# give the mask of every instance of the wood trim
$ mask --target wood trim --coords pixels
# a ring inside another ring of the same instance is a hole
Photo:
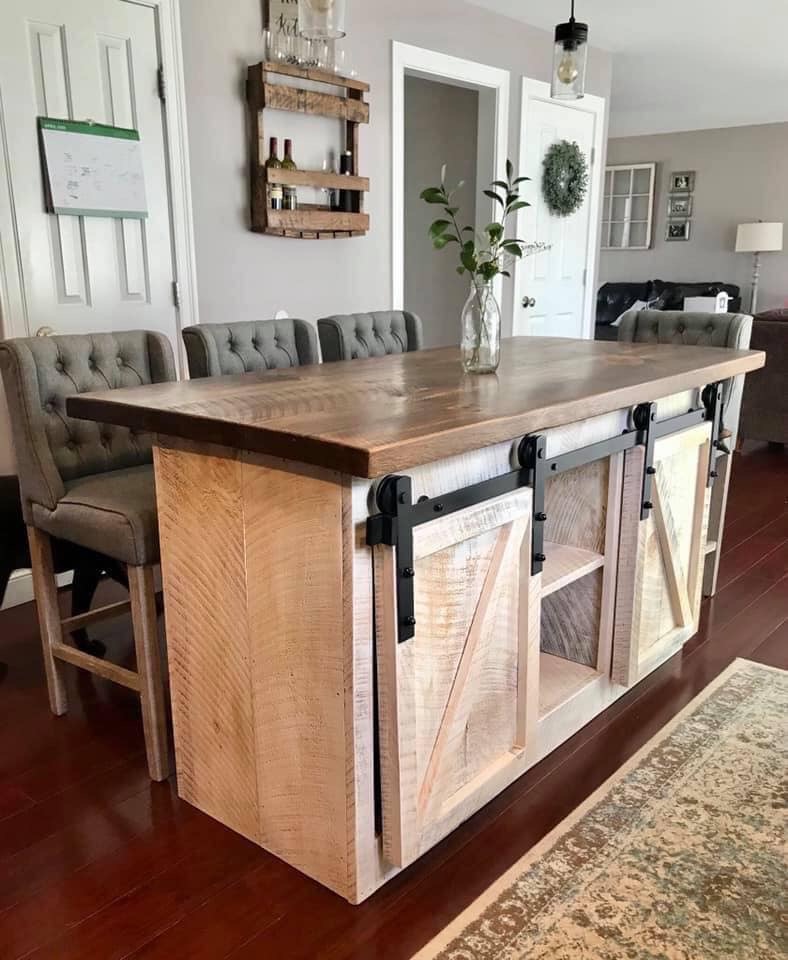
[[[606,507],[606,520],[603,582],[601,602],[597,670],[606,675],[610,675],[612,664],[612,655],[615,624],[616,596],[619,571],[619,560],[624,472],[624,455],[620,453],[609,457],[608,480],[608,495]]]
[[[65,643],[52,643],[52,654],[60,660],[132,690],[136,692],[140,692],[140,682],[138,674],[109,661],[103,660],[81,651]]]
[[[369,215],[358,213],[347,213],[314,208],[303,207],[293,211],[268,210],[267,217],[268,226],[275,229],[298,231],[348,231],[357,230],[366,231],[369,227]]]
[[[611,677],[613,681],[624,686],[630,686],[637,678],[638,649],[643,585],[643,573],[640,555],[643,532],[640,519],[645,452],[642,445],[626,452],[624,458],[623,490],[620,526],[617,597],[615,607]]]
[[[259,65],[264,72],[278,75],[324,83],[362,92],[367,92],[371,89],[366,82],[334,73],[314,68],[303,68],[295,65],[266,61]]]
[[[123,600],[90,610],[83,614],[65,618],[61,621],[63,632],[71,633],[83,627],[122,615],[129,612],[131,608],[131,600]]]
[[[653,510],[653,518],[658,540],[660,545],[667,586],[674,617],[678,625],[685,627],[691,623],[692,617],[689,597],[687,593],[688,584],[687,574],[681,566],[680,549],[670,506],[660,488],[660,474],[658,470],[652,490]]]
[[[359,123],[369,123],[369,105],[365,102],[349,98],[277,84],[263,83],[263,107],[272,109],[337,119]]]
[[[368,178],[359,176],[339,174],[330,172],[303,170],[293,170],[273,168],[265,171],[265,177],[269,183],[280,183],[284,185],[301,186],[309,186],[369,192],[370,182]]]

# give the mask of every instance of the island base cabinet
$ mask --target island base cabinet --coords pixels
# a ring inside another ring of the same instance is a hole
[[[538,692],[535,687],[538,667],[538,608],[529,601],[532,491],[523,489],[415,527],[414,532],[415,637],[399,643],[396,601],[396,547],[375,547],[375,587],[383,853],[388,864],[405,867],[500,791],[498,778],[516,774],[535,729]]]
[[[651,495],[652,508],[647,519],[640,519],[645,462],[644,447],[640,446],[626,452],[612,673],[614,682],[631,686],[676,652],[697,629],[701,599],[704,555],[710,497],[708,482],[710,447],[710,425],[706,423],[658,440],[655,445]]]

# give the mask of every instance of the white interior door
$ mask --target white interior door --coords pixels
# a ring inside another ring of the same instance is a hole
[[[140,328],[158,330],[176,341],[177,317],[174,299],[173,244],[168,189],[164,115],[157,87],[159,59],[155,8],[121,0],[2,0],[0,11],[0,131],[7,147],[5,179],[0,195],[0,260],[13,265],[20,290],[15,310],[11,304],[13,289],[6,291],[4,307],[15,312],[3,319],[4,336],[32,334],[44,326],[60,334]],[[36,121],[37,116],[95,121],[140,130],[149,215],[145,220],[50,215],[45,213]]]
[[[550,244],[550,249],[523,260],[516,271],[513,335],[591,337],[593,329],[594,278],[595,274],[602,162],[602,142],[604,123],[604,99],[591,96],[571,102],[551,100],[549,84],[524,78],[521,123],[520,174],[533,178],[522,186],[522,197],[532,205],[519,213],[517,236],[529,242],[537,241]],[[577,142],[589,164],[589,188],[582,206],[572,216],[562,217],[552,214],[543,200],[542,181],[543,160],[550,145],[562,140]]]

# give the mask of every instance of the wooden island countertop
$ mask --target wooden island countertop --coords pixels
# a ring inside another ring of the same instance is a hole
[[[765,353],[721,348],[523,337],[504,340],[498,375],[469,376],[462,373],[458,348],[440,348],[393,356],[108,391],[69,397],[66,409],[71,416],[123,425],[155,433],[282,457],[369,479],[503,441],[529,432],[567,424],[754,370],[765,364]]]

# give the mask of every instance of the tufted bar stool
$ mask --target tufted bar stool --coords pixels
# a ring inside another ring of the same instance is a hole
[[[320,362],[316,332],[312,325],[300,319],[249,321],[225,324],[203,324],[185,328],[182,333],[187,353],[190,378],[201,378],[316,364]]]
[[[423,332],[421,319],[414,314],[402,311],[381,311],[377,312],[332,316],[318,320],[318,329],[324,363],[373,357],[416,351],[423,349]]]
[[[704,313],[644,310],[627,312],[622,318],[618,331],[618,341],[630,342],[682,344],[689,346],[711,346],[733,349],[745,349],[749,348],[752,329],[752,319],[749,315],[726,313]],[[718,461],[719,476],[713,487],[709,518],[708,545],[703,585],[704,595],[713,596],[716,591],[717,578],[730,473],[731,456],[725,456]],[[723,383],[723,408],[722,419],[731,449],[735,446],[738,431],[744,376],[738,376]]]
[[[169,772],[165,687],[159,647],[153,571],[159,560],[158,528],[150,436],[125,428],[75,419],[66,414],[66,399],[74,394],[176,380],[172,348],[164,335],[142,331],[34,338],[0,341],[0,362],[9,408],[20,483],[24,520],[27,528],[50,705],[57,716],[68,710],[62,664],[69,663],[137,691],[140,697],[149,773],[153,780],[165,780]],[[129,585],[129,600],[61,620],[53,562],[52,537],[101,553],[125,566]],[[76,629],[131,610],[136,656],[136,672],[83,652],[63,639]]]

